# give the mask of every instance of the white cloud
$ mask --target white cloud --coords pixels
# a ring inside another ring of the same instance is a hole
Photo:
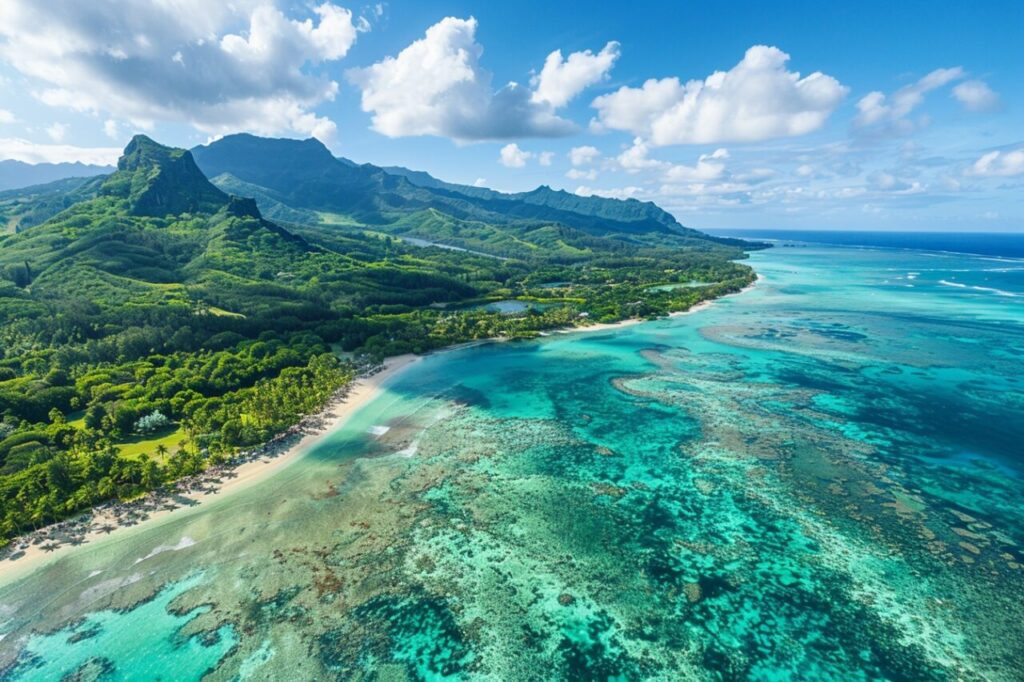
[[[893,193],[894,194],[918,194],[923,192],[927,189],[921,182],[914,180],[905,180],[891,173],[884,171],[877,171],[868,175],[867,180],[870,188],[876,191]]]
[[[713,183],[696,182],[687,184],[664,184],[658,190],[658,194],[662,196],[677,196],[698,197],[736,195],[749,191],[751,187],[744,183],[727,182]]]
[[[633,198],[644,193],[642,187],[630,186],[619,188],[611,188],[605,189],[586,186],[578,186],[574,192],[576,194],[583,197],[598,196],[607,198],[624,199]]]
[[[997,150],[983,154],[966,172],[971,175],[992,177],[999,176],[1014,176],[1024,173],[1024,148],[1005,152]]]
[[[576,167],[590,164],[601,156],[600,151],[596,148],[592,146],[582,146],[578,147],[573,147],[568,154],[571,164]]]
[[[566,174],[567,178],[575,180],[586,180],[593,181],[597,179],[598,173],[596,169],[583,170],[576,168],[571,168]]]
[[[511,168],[521,168],[525,166],[528,160],[534,156],[533,152],[523,151],[516,143],[510,143],[501,148],[500,153],[499,160],[502,165]]]
[[[112,139],[118,139],[119,135],[120,135],[118,125],[116,121],[112,119],[107,119],[104,123],[103,129],[105,134]]]
[[[706,181],[718,179],[722,176],[725,170],[724,161],[730,157],[726,149],[720,148],[709,154],[700,155],[695,166],[675,165],[670,166],[664,173],[665,179],[670,182],[687,181]]]
[[[524,137],[552,137],[570,134],[576,130],[575,124],[556,115],[557,104],[584,81],[573,60],[577,52],[555,69],[547,80],[539,77],[538,86],[548,83],[549,94],[537,100],[529,88],[512,82],[497,90],[492,87],[492,74],[479,64],[484,49],[475,39],[477,20],[448,17],[427,29],[424,37],[413,42],[395,56],[386,58],[368,67],[348,70],[347,77],[361,92],[361,108],[372,115],[372,129],[389,137],[429,135],[448,137],[458,141],[491,140]]]
[[[536,103],[546,103],[556,108],[564,106],[586,88],[607,78],[609,72],[620,54],[618,42],[609,42],[599,53],[595,54],[588,50],[571,54],[564,60],[560,50],[555,50],[549,54],[540,73],[533,81],[535,90],[530,100]]]
[[[700,155],[695,166],[690,166],[649,158],[650,145],[640,138],[635,138],[633,144],[616,158],[618,166],[632,174],[648,171],[655,171],[663,182],[673,183],[695,181],[708,181],[720,178],[725,173],[725,161],[730,156],[726,149],[720,148],[709,154]]]
[[[0,109],[0,124],[10,124],[16,122],[16,118],[13,113],[8,110],[4,109]]]
[[[889,107],[885,103],[885,94],[879,91],[873,91],[859,100],[857,106],[859,113],[856,121],[858,125],[864,126],[874,124],[889,115]]]
[[[63,140],[68,129],[68,125],[57,122],[45,128],[47,135],[55,142],[59,142]]]
[[[264,135],[292,131],[328,139],[336,132],[333,122],[312,112],[318,104],[335,98],[338,84],[319,74],[319,67],[343,57],[353,45],[358,31],[348,10],[326,2],[313,8],[315,19],[291,20],[265,0],[238,0],[232,3],[212,3],[202,0],[124,3],[113,0],[57,0],[41,3],[25,0],[6,0],[0,4],[0,57],[35,82],[32,94],[46,104],[105,114],[145,129],[160,121],[183,121],[210,135],[246,129]]]
[[[971,111],[988,111],[996,108],[999,103],[999,96],[984,82],[980,80],[970,80],[958,84],[953,88],[952,95],[966,108]]]
[[[785,70],[789,55],[774,47],[755,46],[748,49],[743,59],[728,72],[715,72],[703,80],[693,80],[683,85],[677,77],[646,81],[641,88],[622,87],[618,91],[596,98],[592,104],[598,111],[598,123],[605,128],[628,131],[647,139],[654,145],[719,143],[726,141],[753,141],[806,134],[821,127],[849,90],[835,79],[818,71],[802,79],[798,73]]]
[[[105,148],[89,148],[55,144],[37,144],[24,139],[12,138],[0,138],[0,159],[12,159],[32,164],[41,163],[79,162],[87,164],[104,165],[115,165],[121,153],[122,149],[117,147]]]
[[[962,77],[965,71],[960,67],[935,69],[914,83],[899,89],[888,97],[880,91],[871,92],[860,99],[857,104],[859,113],[855,120],[856,125],[863,127],[883,123],[895,124],[904,128],[908,125],[903,120],[923,102],[926,94]]]
[[[479,176],[473,183],[473,187],[486,187],[487,182],[485,178]]]
[[[538,163],[542,166],[548,167],[552,165],[552,162],[555,155],[554,152],[548,151],[542,151],[538,156]]]
[[[663,170],[668,168],[671,164],[666,162],[649,158],[650,145],[641,138],[638,137],[634,139],[632,146],[628,148],[616,157],[616,161],[620,167],[630,173],[635,174],[645,170],[656,169]]]

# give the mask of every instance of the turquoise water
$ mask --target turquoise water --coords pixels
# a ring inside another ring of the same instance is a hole
[[[764,278],[756,289],[698,313],[603,333],[556,335],[537,342],[497,344],[430,356],[406,372],[316,451],[257,486],[121,539],[84,546],[14,584],[0,586],[0,663],[3,679],[148,679],[159,668],[170,679],[303,679],[975,679],[1012,680],[1024,678],[1024,452],[1024,260],[809,246],[756,253],[750,261]]]
[[[515,299],[506,299],[508,300],[495,301],[467,306],[463,309],[470,310],[479,310],[490,312],[505,314],[517,314],[526,312],[531,309],[542,310],[552,306],[549,304],[543,304],[532,302],[522,301]]]
[[[648,291],[671,291],[679,289],[691,288],[707,286],[708,282],[692,281],[694,282],[665,284],[654,286],[649,288]]]

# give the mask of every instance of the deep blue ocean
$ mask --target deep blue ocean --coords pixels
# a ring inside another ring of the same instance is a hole
[[[934,251],[1020,258],[1024,258],[1024,233],[929,232],[852,231],[746,229],[710,229],[702,231],[718,236],[725,236],[790,244],[809,243],[849,246],[880,247],[905,249],[917,251]]]

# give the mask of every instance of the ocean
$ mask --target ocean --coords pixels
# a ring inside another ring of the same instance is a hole
[[[754,289],[692,314],[602,332],[557,334],[535,341],[484,345],[429,356],[390,381],[385,392],[313,451],[260,484],[119,538],[85,545],[0,590],[0,677],[6,680],[60,679],[76,673],[88,679],[289,679],[761,679],[1018,680],[1024,671],[1024,261],[997,254],[807,244],[755,252],[749,261],[762,277]]]
[[[727,236],[759,241],[766,240],[788,246],[811,243],[844,246],[879,247],[913,251],[927,251],[1024,258],[1024,233],[944,232],[851,231],[731,229],[713,229],[704,231],[717,236]]]

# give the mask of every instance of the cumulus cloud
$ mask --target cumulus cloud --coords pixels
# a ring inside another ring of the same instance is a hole
[[[620,168],[630,173],[635,174],[645,170],[656,169],[664,169],[671,165],[666,162],[650,158],[649,154],[651,146],[640,137],[634,139],[632,146],[628,148],[617,156],[615,160]]]
[[[914,180],[906,180],[886,171],[875,171],[867,176],[867,181],[870,188],[876,191],[883,192],[888,192],[896,194],[917,194],[923,192],[927,188],[918,181]]]
[[[654,145],[685,144],[711,144],[729,141],[745,142],[806,134],[820,128],[849,91],[833,77],[817,72],[801,78],[799,73],[785,70],[789,55],[774,47],[755,46],[748,49],[743,59],[729,71],[715,72],[703,80],[693,80],[683,85],[676,77],[646,81],[641,88],[624,87],[595,99],[593,105],[598,111],[598,123],[601,127],[630,132],[649,140]]]
[[[144,3],[124,3],[111,0],[33,2],[29,0],[6,0],[0,4],[0,56],[21,73],[41,84],[32,94],[47,104],[108,115],[146,129],[158,121],[187,122],[212,136],[241,129],[268,135],[288,131],[330,139],[336,130],[333,122],[312,112],[318,104],[336,97],[338,84],[316,72],[321,66],[345,56],[367,23],[353,21],[351,11],[327,2],[313,7],[313,17],[302,20],[291,19],[265,0],[238,0],[232,3],[213,3],[202,0]]]
[[[15,122],[16,118],[13,113],[8,110],[4,109],[0,109],[0,124],[10,124]]]
[[[552,165],[553,160],[554,156],[554,152],[548,151],[542,151],[538,156],[538,163],[542,166],[548,167]]]
[[[104,123],[103,129],[105,134],[112,139],[118,139],[119,135],[119,128],[117,122],[112,119],[107,119]]]
[[[571,164],[576,167],[587,165],[600,158],[601,154],[598,149],[592,146],[579,146],[571,149],[568,155]]]
[[[592,168],[587,170],[582,170],[578,168],[573,168],[566,172],[566,178],[577,180],[586,180],[593,181],[597,179],[598,175],[597,170]]]
[[[525,166],[528,160],[534,156],[532,152],[524,151],[516,143],[510,143],[501,148],[499,158],[499,162],[503,165],[510,168],[521,168]]]
[[[564,106],[588,87],[605,79],[619,56],[619,43],[611,41],[596,55],[589,50],[573,53],[565,60],[560,50],[556,50],[549,54],[540,73],[533,81],[535,88],[530,100],[537,103],[546,103],[556,108]]]
[[[66,134],[68,127],[67,125],[60,123],[54,123],[45,129],[48,136],[55,142],[59,142],[63,140]]]
[[[998,150],[989,152],[981,156],[968,170],[968,174],[978,176],[997,177],[1014,176],[1024,173],[1024,148],[1004,152]]]
[[[690,166],[654,159],[649,156],[650,145],[641,138],[635,138],[632,145],[620,154],[615,160],[618,166],[629,173],[634,174],[646,171],[655,171],[662,182],[670,183],[696,181],[708,181],[720,178],[725,173],[725,162],[729,157],[728,150],[720,148],[708,154],[700,155],[695,165]]]
[[[685,184],[664,184],[657,191],[661,196],[690,197],[703,197],[733,195],[738,196],[749,191],[752,187],[745,183],[729,182],[711,183],[698,182]]]
[[[879,124],[889,124],[905,130],[911,127],[905,122],[905,118],[924,101],[926,94],[964,76],[964,70],[960,67],[936,69],[912,84],[903,87],[888,96],[880,91],[873,91],[859,100],[857,106],[859,112],[855,120],[856,126],[863,127]]]
[[[552,137],[570,134],[577,129],[573,123],[557,115],[556,110],[579,92],[593,76],[593,60],[607,60],[606,47],[600,54],[574,53],[563,61],[559,52],[556,64],[550,55],[544,69],[551,65],[547,78],[543,73],[537,78],[537,91],[513,82],[496,90],[492,85],[492,74],[481,66],[482,47],[475,39],[477,20],[448,17],[427,29],[424,37],[413,42],[396,55],[367,67],[348,70],[347,77],[361,92],[361,108],[372,115],[372,129],[389,137],[432,135],[465,141],[527,137]]]
[[[33,164],[44,163],[78,162],[97,165],[115,165],[122,151],[120,147],[100,148],[89,148],[58,144],[37,144],[24,139],[16,138],[0,138],[0,159],[11,159]]]
[[[672,165],[665,171],[665,179],[671,182],[684,181],[706,181],[718,179],[722,176],[725,170],[725,160],[729,158],[729,154],[726,149],[720,148],[709,154],[704,154],[699,157],[697,163],[693,166],[689,166],[677,164]]]
[[[630,186],[618,188],[609,188],[605,189],[586,186],[578,186],[574,192],[576,195],[586,197],[595,196],[618,199],[627,199],[636,197],[644,194],[643,188],[636,186]]]
[[[952,96],[970,111],[988,111],[996,108],[999,104],[999,96],[984,82],[980,80],[970,80],[957,84],[952,91]]]

